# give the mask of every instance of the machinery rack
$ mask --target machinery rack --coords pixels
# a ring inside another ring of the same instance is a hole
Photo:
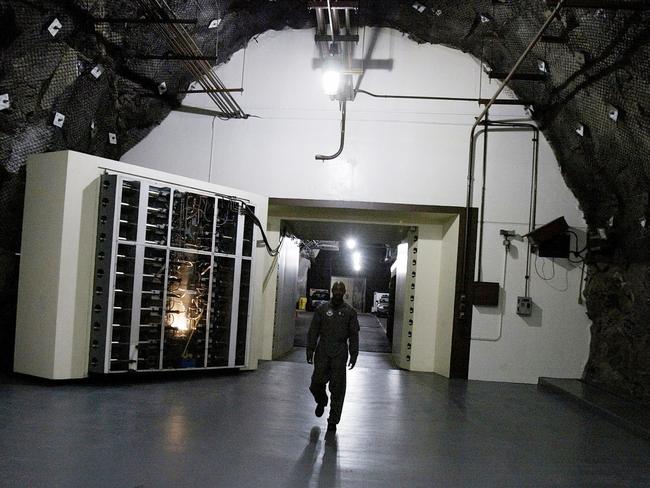
[[[252,217],[243,211],[244,202],[238,199],[125,175],[107,173],[101,176],[89,363],[89,372],[103,374],[142,371],[242,367],[246,364],[250,331],[254,223]]]

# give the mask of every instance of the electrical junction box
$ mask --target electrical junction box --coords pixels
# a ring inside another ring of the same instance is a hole
[[[539,257],[560,258],[569,258],[570,252],[570,236],[567,234],[562,234],[540,244],[537,250]]]
[[[499,302],[499,298],[500,284],[495,282],[474,282],[472,286],[472,301],[474,306],[498,306]]]
[[[530,316],[532,313],[532,297],[521,297],[521,296],[517,298],[517,314],[523,316]]]

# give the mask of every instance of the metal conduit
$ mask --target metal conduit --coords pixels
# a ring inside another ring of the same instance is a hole
[[[559,0],[555,8],[540,29],[535,37],[529,44],[517,61],[499,88],[477,118],[471,129],[467,183],[466,215],[464,240],[463,245],[462,286],[463,294],[462,301],[465,302],[467,298],[467,288],[468,284],[467,273],[467,264],[469,257],[469,238],[473,189],[474,169],[475,151],[474,142],[476,129],[482,122],[491,107],[510,81],[519,67],[533,48],[537,44],[548,27],[556,17],[566,0]],[[463,311],[462,319],[465,316]]]
[[[498,121],[488,121],[488,127],[500,127],[497,129],[492,129],[491,132],[506,132],[526,130],[534,132],[533,141],[533,152],[531,170],[531,182],[529,212],[528,233],[535,229],[536,221],[537,189],[538,177],[539,147],[540,129],[532,123],[522,123]],[[484,198],[482,198],[482,202],[480,210],[479,235],[478,272],[478,280],[481,280],[483,230],[484,222]],[[527,245],[527,253],[525,277],[525,296],[529,296],[530,278],[531,254],[531,246]],[[487,127],[476,133],[473,142],[475,146],[476,140],[483,133],[487,139],[488,128]],[[483,191],[485,191],[486,163],[484,157],[483,176],[482,174]]]
[[[346,102],[347,101],[343,100],[341,110],[342,108],[341,128],[340,141],[340,145],[338,151],[334,154],[329,156],[323,155],[316,155],[314,159],[324,161],[327,160],[331,160],[337,158],[342,152],[344,147],[345,133],[346,111]]]
[[[212,67],[208,61],[198,59],[183,61],[184,65],[188,71],[198,82],[221,111],[222,118],[247,118],[247,114],[245,114],[221,81],[212,70]],[[204,55],[183,25],[179,24],[154,24],[154,28],[173,50],[177,54],[192,57],[199,57]],[[175,14],[165,0],[136,0],[138,5],[152,18],[162,20],[175,18]]]
[[[394,99],[408,99],[421,100],[444,101],[476,102],[480,104],[486,104],[490,102],[490,99],[484,98],[447,97],[433,96],[398,95],[382,94],[377,94],[361,89],[355,90],[355,95],[359,93],[365,94],[375,98]],[[496,105],[530,105],[530,103],[525,101],[506,99],[502,100],[494,100],[492,103]]]

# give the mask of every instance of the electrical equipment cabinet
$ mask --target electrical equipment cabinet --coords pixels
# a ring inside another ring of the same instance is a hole
[[[235,198],[118,174],[106,174],[101,177],[100,188],[89,360],[89,372],[94,373],[114,373],[202,368],[242,367],[246,363],[250,331],[251,285],[253,258],[253,207]]]

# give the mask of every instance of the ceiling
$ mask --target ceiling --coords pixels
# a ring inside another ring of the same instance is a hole
[[[401,243],[410,227],[398,225],[366,224],[342,222],[303,220],[282,220],[283,224],[286,224],[288,231],[303,241],[314,240],[330,240],[343,242],[350,238],[355,238],[359,246],[387,245],[394,247]]]
[[[15,247],[21,220],[15,216],[22,207],[22,169],[27,155],[50,150],[71,149],[116,159],[147,135],[173,109],[178,108],[197,72],[188,72],[178,60],[141,59],[141,55],[166,55],[173,51],[157,29],[124,23],[96,23],[96,18],[142,18],[143,8],[154,0],[97,0],[47,0],[40,2],[0,1],[0,95],[9,94],[12,106],[0,112],[0,233],[3,247]],[[546,32],[548,39],[536,45],[519,71],[539,74],[538,63],[543,60],[548,70],[543,81],[512,81],[509,85],[519,98],[530,102],[533,114],[556,153],[567,185],[575,192],[590,227],[606,227],[613,216],[623,260],[645,259],[650,242],[638,243],[638,224],[650,205],[648,196],[650,137],[650,2],[601,0],[590,4],[614,8],[564,8]],[[424,0],[414,1],[360,0],[358,25],[389,27],[403,32],[415,42],[443,44],[476,56],[493,72],[508,72],[548,16],[550,8],[546,0]],[[196,0],[191,2],[167,0],[172,15],[197,21],[184,27],[199,49],[209,53],[218,41],[218,57],[210,63],[222,63],[262,32],[287,28],[314,28],[315,17],[303,0]],[[51,124],[56,111],[67,116],[62,128]],[[62,25],[55,35],[49,34],[54,18]],[[103,67],[102,75],[96,78],[92,73],[97,64]],[[160,79],[168,80],[164,91],[160,91]],[[607,116],[616,108],[617,121]],[[209,27],[217,19],[217,28]]]

